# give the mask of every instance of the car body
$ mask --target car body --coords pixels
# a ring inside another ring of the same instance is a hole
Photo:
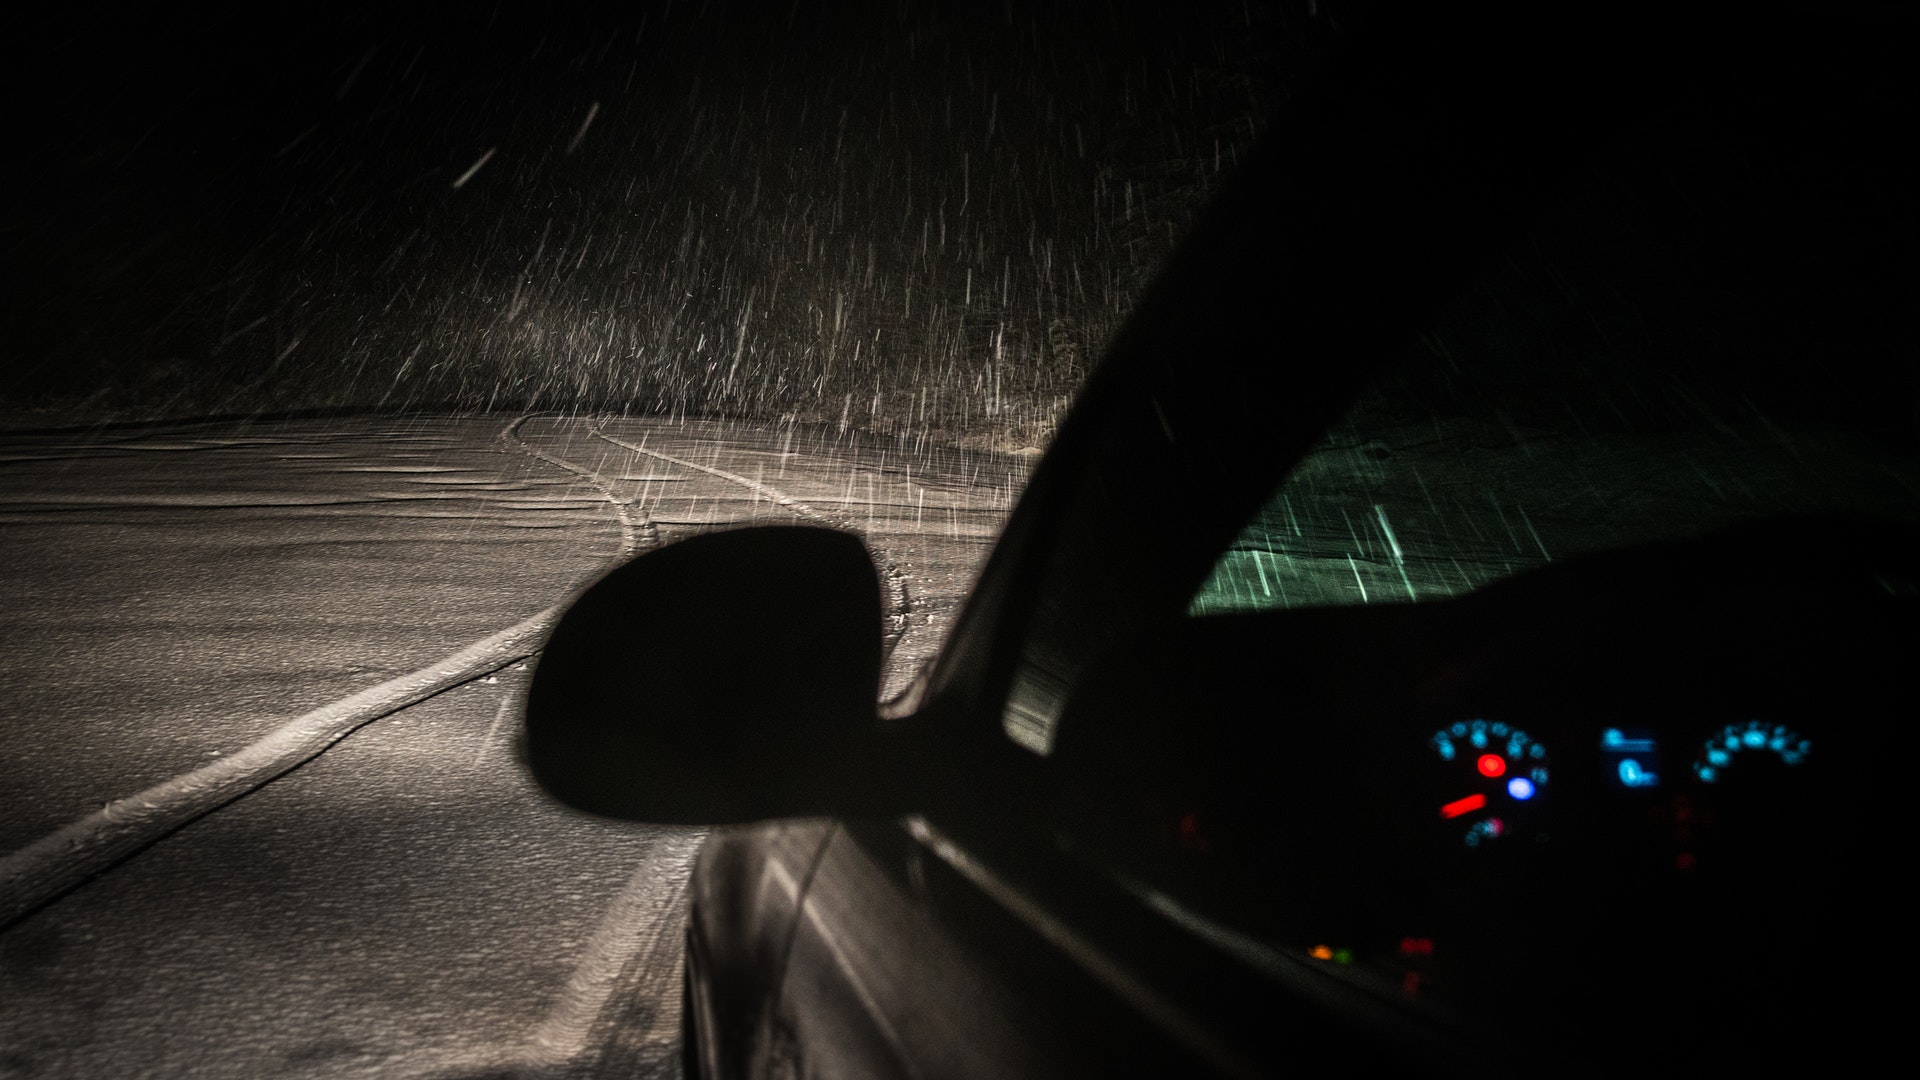
[[[758,530],[688,542],[672,569],[639,560],[582,598],[541,661],[528,711],[530,757],[543,783],[573,805],[630,818],[720,823],[694,871],[688,940],[687,1063],[699,1076],[895,1076],[1651,1073],[1866,1062],[1896,1046],[1898,997],[1867,989],[1889,965],[1906,829],[1897,806],[1920,618],[1920,386],[1913,369],[1914,190],[1885,133],[1912,129],[1911,22],[1866,8],[1808,27],[1789,12],[1749,11],[1738,27],[1678,15],[1652,29],[1615,12],[1495,6],[1379,20],[1293,109],[1161,275],[1036,471],[945,650],[902,700],[875,717],[851,703],[877,672],[877,609],[858,543],[808,530]],[[658,735],[659,719],[593,720],[627,707],[606,672],[659,652],[617,613],[662,598],[698,619],[697,577],[751,564],[782,671]],[[698,792],[652,796],[664,748],[696,762]]]

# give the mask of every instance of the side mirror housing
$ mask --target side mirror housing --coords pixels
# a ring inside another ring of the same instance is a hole
[[[716,824],[815,813],[855,813],[887,804],[876,744],[877,704],[882,648],[880,588],[873,563],[861,540],[848,533],[812,527],[755,527],[698,536],[643,555],[613,571],[582,593],[557,624],[536,665],[526,709],[525,751],[535,778],[567,805],[604,816],[661,823]]]

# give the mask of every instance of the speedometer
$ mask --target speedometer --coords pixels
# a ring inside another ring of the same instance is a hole
[[[1522,831],[1532,832],[1531,824],[1546,795],[1550,778],[1550,759],[1545,746],[1520,729],[1501,721],[1478,718],[1455,722],[1432,733],[1427,743],[1446,767],[1438,816],[1453,825],[1463,845],[1476,848]]]

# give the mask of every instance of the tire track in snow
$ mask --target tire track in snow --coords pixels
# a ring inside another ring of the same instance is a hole
[[[558,604],[415,671],[361,691],[299,716],[236,752],[206,766],[166,779],[133,795],[117,799],[0,859],[0,931],[184,826],[259,789],[314,758],[361,727],[535,654],[544,643],[565,607]],[[597,474],[533,447],[516,434],[529,416],[518,417],[500,433],[502,443],[585,479],[605,494],[622,523],[622,560],[657,543],[657,531],[639,508],[621,501]]]
[[[606,434],[596,423],[588,422],[589,434],[613,445],[663,462],[698,471],[743,486],[805,520],[865,536],[854,519],[833,517],[814,508],[761,481],[728,471],[670,455]],[[869,548],[877,557],[878,569],[884,581],[887,594],[884,639],[884,654],[890,656],[907,631],[912,605],[905,577],[890,558],[869,543]]]
[[[663,829],[657,844],[611,902],[565,986],[528,1038],[520,1065],[529,1073],[592,1074],[588,1067],[610,1042],[639,1043],[665,1057],[680,1039],[681,982],[684,976],[684,939],[691,868],[709,830]],[[645,1030],[619,1032],[620,1014],[632,1000],[660,1002],[661,1007],[650,1014]]]
[[[667,961],[671,976],[677,974],[687,902],[686,883],[694,858],[707,830],[663,830],[660,842],[636,868],[600,918],[571,974],[539,1023],[523,1036],[515,1066],[524,1074],[569,1074],[592,1057],[618,1007],[617,996],[651,975],[658,982],[659,971],[635,971],[636,963],[655,967]],[[534,447],[519,437],[519,429],[531,416],[521,416],[501,432],[501,442],[576,475],[600,490],[619,516],[623,535],[621,561],[659,546],[659,530],[637,502],[622,500],[598,470],[580,466]],[[654,1029],[645,1033],[648,1042],[666,1044],[678,1039],[677,993],[662,996],[665,1007],[653,1017]]]
[[[599,491],[614,508],[622,529],[621,561],[658,546],[659,542],[657,527],[636,502],[620,499],[611,485],[596,470],[576,465],[531,445],[519,437],[519,429],[533,416],[529,414],[516,418],[501,432],[499,439],[504,445],[521,451],[537,459],[580,477]]]

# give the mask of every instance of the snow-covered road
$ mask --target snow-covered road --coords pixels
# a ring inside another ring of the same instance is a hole
[[[1026,459],[859,439],[823,429],[568,418],[353,417],[0,435],[0,920],[0,1076],[465,1076],[671,1073],[678,1031],[681,885],[700,833],[594,821],[550,803],[517,765],[514,748],[529,662],[557,605],[626,555],[707,529],[758,522],[838,524],[865,535],[888,584],[891,693],[936,647],[1025,476]]]

